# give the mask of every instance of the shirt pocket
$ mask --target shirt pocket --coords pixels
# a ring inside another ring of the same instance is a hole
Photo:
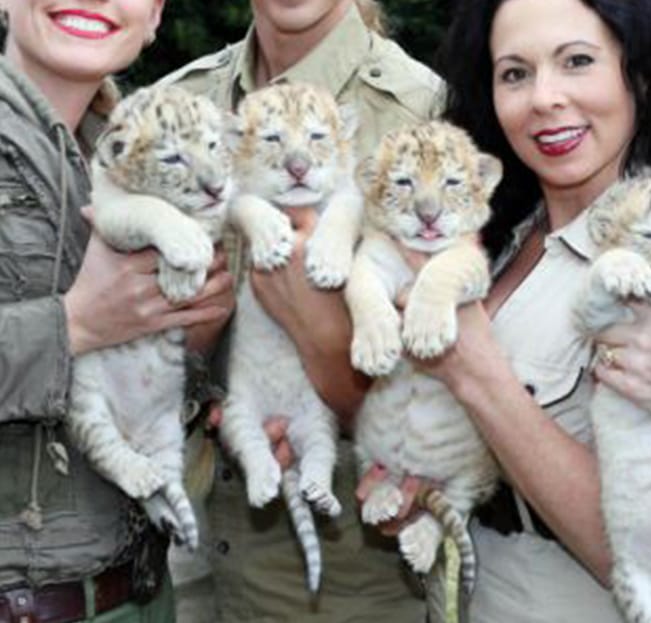
[[[579,365],[555,365],[539,361],[517,359],[511,362],[518,378],[540,407],[570,435],[583,443],[592,445],[592,431],[589,413],[590,403],[593,391],[593,381],[587,367]]]
[[[55,256],[56,240],[56,230],[36,195],[19,182],[5,182],[0,183],[0,302],[7,302],[42,296],[50,294]]]

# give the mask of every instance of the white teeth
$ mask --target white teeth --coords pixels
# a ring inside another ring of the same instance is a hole
[[[62,15],[57,17],[57,21],[62,25],[69,28],[81,31],[96,33],[105,33],[109,32],[110,28],[108,24],[98,20],[94,20],[79,16],[71,15]]]
[[[584,133],[584,128],[577,128],[575,129],[570,129],[564,130],[552,135],[548,134],[540,135],[536,137],[536,140],[544,144],[551,144],[564,141],[571,140],[577,137]]]

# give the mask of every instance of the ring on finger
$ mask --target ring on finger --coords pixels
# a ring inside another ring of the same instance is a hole
[[[605,367],[609,368],[613,368],[617,367],[616,354],[612,348],[604,344],[599,344],[597,348],[597,356],[599,360]]]

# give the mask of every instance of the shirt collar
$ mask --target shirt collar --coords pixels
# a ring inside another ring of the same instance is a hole
[[[309,82],[326,89],[337,96],[355,72],[370,49],[372,40],[369,32],[362,19],[357,6],[353,3],[341,22],[303,59],[272,80],[271,84],[279,82]],[[234,91],[237,100],[255,89],[255,66],[256,42],[255,29],[252,24],[247,33],[243,45],[243,51],[238,60],[233,77],[234,83]]]

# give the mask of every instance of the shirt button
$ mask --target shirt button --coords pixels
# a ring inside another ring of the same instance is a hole
[[[233,474],[232,470],[228,468],[224,468],[221,473],[221,476],[223,481],[227,482],[231,480],[233,476]]]
[[[533,385],[529,383],[526,383],[524,387],[527,392],[532,396],[535,396],[536,394],[536,387]]]
[[[216,548],[219,553],[223,555],[229,554],[228,553],[230,549],[230,545],[227,541],[223,540],[217,544]]]
[[[382,73],[381,69],[377,67],[372,67],[374,68],[371,68],[369,73],[371,77],[376,78],[377,78],[381,77]]]

